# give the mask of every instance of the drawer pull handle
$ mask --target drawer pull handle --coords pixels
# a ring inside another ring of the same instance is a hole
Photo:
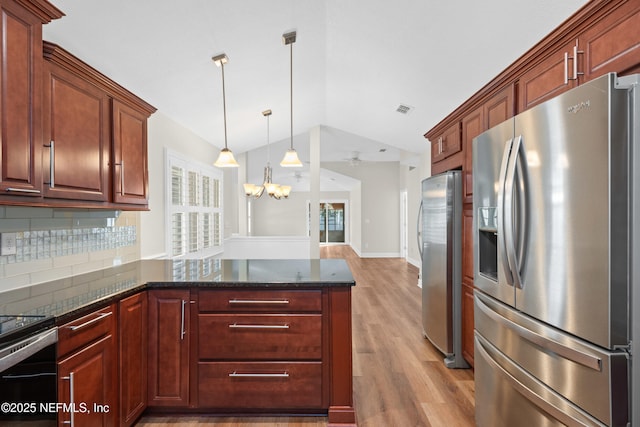
[[[229,304],[289,304],[289,300],[285,299],[279,300],[255,300],[235,299],[231,299],[230,301],[229,299]]]
[[[248,329],[289,329],[290,326],[288,324],[278,325],[271,325],[249,324],[239,324],[235,323],[233,324],[229,324],[228,326],[229,328]]]
[[[235,371],[227,375],[230,377],[234,377],[255,378],[289,378],[289,372],[275,373],[239,373]]]
[[[10,188],[6,188],[6,192],[29,193],[27,194],[40,194],[41,192],[40,190],[32,189],[25,189],[9,187]]]
[[[76,331],[79,329],[86,327],[107,317],[112,315],[112,312],[104,312],[106,313],[101,313],[96,317],[90,320],[79,325],[68,326],[71,331]]]

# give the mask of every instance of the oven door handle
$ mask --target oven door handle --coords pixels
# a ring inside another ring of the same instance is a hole
[[[22,361],[46,347],[56,343],[58,339],[57,327],[54,327],[38,334],[25,339],[0,350],[0,373]]]

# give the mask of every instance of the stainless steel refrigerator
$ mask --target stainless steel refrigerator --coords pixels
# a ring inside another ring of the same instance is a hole
[[[522,113],[473,139],[474,266],[475,292],[475,389],[477,426],[488,427],[523,425],[603,425],[626,426],[632,417],[631,389],[637,385],[637,374],[632,373],[633,339],[640,331],[632,331],[632,316],[638,300],[638,256],[639,204],[638,155],[640,139],[633,135],[638,132],[638,75],[621,77],[609,73]]]
[[[450,368],[464,368],[469,367],[461,354],[461,244],[462,200],[461,175],[460,171],[452,171],[426,178],[422,183],[421,232],[420,252],[422,259],[422,317],[423,333],[444,355],[445,365]]]

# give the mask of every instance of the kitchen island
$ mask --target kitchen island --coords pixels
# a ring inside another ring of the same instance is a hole
[[[0,294],[0,313],[36,314],[53,320],[58,329],[58,399],[108,406],[108,413],[74,414],[76,423],[83,417],[93,417],[92,423],[108,425],[133,425],[143,412],[243,414],[303,414],[328,416],[329,424],[356,424],[352,396],[351,331],[351,289],[355,282],[345,261],[333,259],[311,260],[145,260]],[[84,373],[78,368],[89,365],[71,363],[77,355],[89,351],[96,367]],[[71,414],[60,412],[59,419],[66,420]],[[116,393],[92,393],[96,388]],[[84,378],[92,386],[79,387]],[[87,388],[86,399],[77,394]],[[75,391],[69,383],[71,376],[75,382]],[[72,364],[77,371],[63,370]]]

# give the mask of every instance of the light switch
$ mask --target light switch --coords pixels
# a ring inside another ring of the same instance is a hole
[[[16,241],[17,233],[2,233],[0,236],[0,255],[16,255],[17,251]]]

